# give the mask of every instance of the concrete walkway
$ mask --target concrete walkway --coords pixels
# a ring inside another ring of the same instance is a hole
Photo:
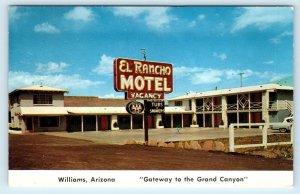
[[[164,129],[149,129],[149,140],[155,140],[168,142],[171,141],[177,141],[198,140],[209,139],[228,138],[228,129],[210,128],[181,128],[178,133],[177,128],[166,128]],[[102,144],[123,144],[128,140],[134,140],[140,142],[144,142],[144,130],[140,129],[135,130],[130,130],[108,131],[103,131],[75,132],[71,133],[65,132],[44,132],[39,134],[51,135],[78,139],[87,140]],[[235,129],[235,137],[254,136],[262,134],[262,130],[258,129]],[[271,134],[271,131],[267,132]]]

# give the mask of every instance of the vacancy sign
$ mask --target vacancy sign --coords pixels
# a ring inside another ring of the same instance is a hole
[[[129,59],[118,58],[114,60],[114,87],[116,91],[126,92],[126,99],[164,99],[164,93],[171,93],[173,90],[173,71],[172,64],[166,63],[154,62]]]

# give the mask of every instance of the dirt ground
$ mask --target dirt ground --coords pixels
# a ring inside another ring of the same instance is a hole
[[[90,141],[44,135],[40,134],[32,134],[28,135],[9,135],[9,169],[30,170],[85,170],[293,170],[293,161],[282,159],[268,159],[260,156],[256,156],[239,154],[231,154],[220,152],[212,152],[192,150],[188,150],[171,148],[151,147],[140,145],[103,145],[94,143]]]

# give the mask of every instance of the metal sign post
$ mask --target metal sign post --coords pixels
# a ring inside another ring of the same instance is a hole
[[[148,101],[146,100],[144,100],[144,105],[145,109],[144,114],[144,137],[145,145],[148,145],[148,107],[147,105]],[[144,49],[141,49],[141,52],[144,56],[144,61],[146,61],[146,49],[142,48]]]
[[[145,145],[148,145],[148,107],[147,105],[148,101],[146,100],[144,100],[145,111],[144,112],[144,135]]]

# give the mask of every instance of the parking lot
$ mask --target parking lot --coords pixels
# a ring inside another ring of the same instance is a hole
[[[211,152],[200,150],[192,150],[136,145],[103,145],[93,142],[84,140],[32,133],[25,135],[9,135],[9,169],[12,170],[293,170],[293,161],[279,158],[264,158],[264,157],[245,154],[230,154],[222,152]],[[97,133],[95,132],[81,134],[91,137]],[[121,130],[120,134],[127,134]],[[117,134],[116,131],[108,134]],[[99,132],[99,136],[104,133]],[[257,140],[257,137],[252,138]]]
[[[167,142],[174,141],[200,140],[207,139],[211,139],[228,138],[228,129],[212,128],[182,128],[178,131],[174,128],[166,128],[164,129],[149,129],[149,140],[154,140]],[[139,129],[137,130],[127,130],[111,131],[75,132],[71,133],[63,132],[44,132],[40,134],[44,134],[62,137],[66,137],[78,139],[87,140],[102,144],[116,144],[121,145],[128,140],[134,140],[138,142],[144,142],[144,130]],[[261,134],[261,129],[255,128],[250,129],[246,128],[244,129],[235,129],[235,137],[256,136]],[[270,134],[273,132],[271,130],[267,132]]]

